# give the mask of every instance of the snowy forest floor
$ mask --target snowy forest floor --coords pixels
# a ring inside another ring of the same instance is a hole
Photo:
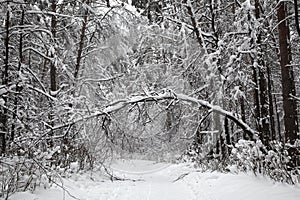
[[[275,183],[262,176],[256,177],[253,175],[240,173],[240,174],[213,172],[200,172],[187,164],[179,164],[159,163],[151,161],[141,160],[117,160],[112,163],[111,168],[114,177],[122,179],[112,181],[102,175],[95,173],[92,175],[88,173],[74,173],[71,177],[62,179],[65,192],[58,186],[54,185],[47,189],[39,188],[33,192],[20,192],[11,196],[8,200],[70,200],[74,199],[87,200],[170,200],[263,200],[267,199],[278,200],[300,200],[300,185],[293,186],[280,183]]]

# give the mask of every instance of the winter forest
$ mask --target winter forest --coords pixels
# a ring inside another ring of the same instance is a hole
[[[294,191],[295,199],[300,198],[300,134],[299,130],[300,100],[300,0],[0,0],[0,199],[22,199],[22,194],[32,195],[38,188],[50,189],[55,186],[65,191],[69,196],[62,199],[111,199],[103,197],[99,198],[77,197],[62,184],[62,179],[70,179],[76,175],[93,173],[108,179],[107,184],[130,181],[138,184],[139,180],[134,177],[124,177],[112,170],[111,164],[117,159],[154,162],[153,166],[170,164],[169,169],[173,174],[174,184],[180,188],[184,182],[196,191],[194,199],[226,199],[196,196],[207,192],[192,179],[198,173],[209,173],[206,181],[212,181],[222,174],[248,173],[277,184],[285,184],[291,187],[299,187]],[[112,199],[127,199],[121,196]],[[182,168],[190,170],[183,173]],[[107,187],[102,180],[102,187]],[[194,198],[177,198],[182,200]],[[19,193],[21,197],[13,197]]]

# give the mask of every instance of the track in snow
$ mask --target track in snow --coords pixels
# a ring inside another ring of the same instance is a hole
[[[126,193],[120,194],[118,199],[129,199],[133,200],[137,199],[158,200],[184,200],[188,199],[190,200],[195,199],[195,194],[185,182],[181,179],[174,182],[184,171],[179,169],[170,164],[164,163],[156,163],[151,161],[133,160],[129,161],[123,160],[118,160],[113,163],[111,167],[113,174],[121,178],[135,180],[139,180],[128,185],[128,183],[119,183],[121,188],[123,184],[127,188]],[[119,192],[121,193],[126,190],[120,190]]]
[[[276,184],[264,177],[256,177],[250,174],[225,174],[217,172],[211,172],[199,173],[193,168],[185,164],[180,164],[156,163],[152,161],[136,160],[117,160],[112,163],[111,168],[113,175],[125,180],[121,181],[111,181],[98,173],[91,176],[87,173],[83,174],[76,174],[72,177],[67,179],[63,178],[63,186],[69,193],[62,191],[60,187],[53,187],[45,189],[40,188],[33,192],[21,192],[13,195],[9,200],[74,200],[74,197],[78,200],[242,200],[263,200],[267,199],[278,200],[300,200],[300,185],[293,186],[277,183]]]

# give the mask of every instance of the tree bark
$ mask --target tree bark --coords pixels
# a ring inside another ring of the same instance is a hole
[[[51,55],[50,55],[52,59],[50,63],[50,90],[54,92],[55,91],[57,90],[56,73],[55,57],[55,52],[50,52]],[[56,38],[57,18],[55,14],[56,13],[56,9],[57,5],[56,4],[56,0],[52,0],[51,5],[51,9],[54,14],[52,14],[51,19],[51,31],[53,39],[53,43],[55,46]],[[55,51],[54,48],[53,51]],[[55,96],[54,94],[53,96]]]
[[[229,131],[229,121],[227,117],[228,116],[225,116],[224,123],[224,130],[225,134],[226,142],[227,145],[231,145],[231,139]]]
[[[82,59],[82,55],[84,44],[86,30],[88,17],[88,12],[87,9],[83,18],[83,21],[81,30],[80,41],[77,55],[75,69],[74,75],[75,81],[78,77],[78,76],[80,68],[80,63]]]
[[[17,82],[16,91],[16,95],[14,99],[14,108],[12,128],[10,138],[11,141],[14,141],[15,135],[16,129],[15,131],[16,125],[15,121],[17,117],[18,107],[18,97],[21,90]],[[20,34],[19,43],[19,58],[18,69],[18,73],[21,69],[21,66],[23,62],[23,34],[21,30]],[[20,26],[23,26],[24,24],[25,11],[21,5],[22,9],[21,17]]]
[[[7,9],[6,14],[5,26],[5,30],[6,36],[4,40],[5,51],[4,64],[4,68],[2,76],[2,83],[3,85],[7,85],[8,84],[8,80],[9,60],[9,29],[10,17],[10,13],[9,9]],[[7,117],[8,112],[6,106],[7,108],[7,101],[8,99],[6,95],[5,94],[2,98],[4,101],[4,107],[0,109],[3,109],[3,113],[1,110],[0,117],[0,146],[1,144],[0,154],[4,154],[6,151],[6,139],[7,129],[7,125],[8,115]]]
[[[252,68],[252,75],[253,81],[255,85],[254,86],[253,99],[254,97],[254,116],[256,128],[258,132],[261,132],[261,128],[260,119],[261,117],[260,112],[260,108],[259,91],[259,87],[256,68],[254,65]]]
[[[294,5],[295,19],[296,30],[297,30],[299,36],[300,38],[300,26],[299,21],[298,6],[298,2],[297,1],[299,0],[294,0]]]
[[[284,121],[285,129],[285,138],[288,143],[294,144],[297,138],[298,127],[297,110],[297,103],[291,95],[295,96],[296,92],[295,85],[293,70],[292,66],[290,65],[292,60],[290,51],[289,40],[289,29],[288,24],[286,18],[285,2],[281,1],[278,8],[277,13],[278,20],[279,24],[278,26],[279,36],[280,58],[281,76],[282,91],[283,99]]]
[[[275,120],[274,105],[272,93],[272,83],[271,70],[269,66],[266,66],[267,70],[267,74],[268,90],[269,106],[270,123],[270,138],[271,140],[275,140],[276,139],[275,134],[276,136],[275,124]]]
[[[270,137],[270,133],[269,114],[269,108],[267,96],[267,84],[265,76],[265,69],[264,71],[265,66],[261,65],[263,66],[259,66],[259,86],[260,94],[259,92],[261,108],[260,109],[261,114],[260,118],[261,130],[261,134],[260,132],[262,142],[267,146],[269,145]],[[261,60],[260,62],[262,65],[263,61]],[[263,59],[262,58],[258,58],[261,59]]]
[[[259,111],[260,109],[260,114],[259,123],[261,127],[260,138],[264,145],[269,146],[270,131],[269,116],[268,94],[267,89],[266,70],[265,63],[263,59],[263,56],[261,44],[261,32],[258,30],[256,42],[257,59],[258,77],[259,94],[260,106]],[[258,21],[260,18],[260,2],[259,0],[255,0],[255,17]]]
[[[245,123],[246,121],[246,117],[245,106],[245,102],[244,97],[240,97],[239,101],[240,103],[241,117],[241,118]]]
[[[183,0],[183,2],[181,3],[185,4],[186,8],[187,8],[187,12],[190,17],[193,29],[193,30],[196,35],[197,42],[198,42],[200,46],[202,46],[202,42],[200,33],[197,21],[195,17],[193,9],[190,4],[190,1],[188,0]]]

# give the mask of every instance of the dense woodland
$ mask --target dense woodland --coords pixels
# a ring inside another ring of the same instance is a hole
[[[16,191],[32,189],[41,184],[45,178],[51,182],[59,173],[68,172],[73,162],[79,163],[79,170],[95,169],[114,157],[121,156],[137,156],[149,159],[171,161],[193,161],[198,168],[227,171],[229,166],[235,166],[241,171],[248,170],[266,175],[277,181],[298,183],[300,174],[299,111],[300,91],[300,50],[299,1],[258,0],[70,0],[0,0],[0,66],[0,157],[0,196],[5,197]]]

